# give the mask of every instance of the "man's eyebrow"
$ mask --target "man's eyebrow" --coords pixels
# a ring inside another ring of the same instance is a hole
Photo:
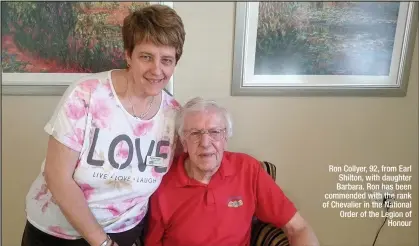
[[[194,131],[209,130],[221,130],[225,129],[225,127],[221,127],[215,126],[217,127],[212,127],[204,129],[191,128],[187,130],[184,131]]]
[[[199,129],[193,128],[189,128],[191,129],[187,129],[184,131],[199,131]]]

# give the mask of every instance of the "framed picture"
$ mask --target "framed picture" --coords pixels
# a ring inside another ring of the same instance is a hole
[[[417,3],[413,2],[301,2],[236,2],[236,14],[233,73],[231,95],[236,96],[354,96],[402,96],[406,95],[410,66],[417,29]]]
[[[172,2],[73,2],[69,1],[63,2],[1,2],[2,38],[2,95],[62,95],[70,83],[85,75],[112,69],[126,68],[121,30],[123,20],[130,12],[151,4],[162,4],[173,7]],[[166,89],[169,93],[173,94],[173,76]]]

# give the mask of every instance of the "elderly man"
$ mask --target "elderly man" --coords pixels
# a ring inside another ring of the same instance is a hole
[[[163,179],[162,183],[150,201],[150,211],[148,232],[146,238],[146,246],[241,246],[250,245],[251,223],[253,216],[279,227],[283,228],[293,246],[315,246],[319,245],[318,241],[311,228],[298,212],[293,204],[284,194],[256,159],[246,154],[226,151],[227,140],[232,134],[232,121],[227,111],[216,103],[199,98],[195,98],[188,102],[180,112],[177,119],[178,126],[178,132],[184,153],[175,159],[168,173]]]

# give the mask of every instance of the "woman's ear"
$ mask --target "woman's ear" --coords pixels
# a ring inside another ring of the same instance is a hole
[[[125,53],[126,64],[127,62],[127,67],[130,67],[131,65],[131,56],[127,50],[126,49],[124,53]]]

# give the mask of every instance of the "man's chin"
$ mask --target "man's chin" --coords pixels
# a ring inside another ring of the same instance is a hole
[[[207,162],[201,162],[199,166],[201,170],[201,171],[209,173],[212,172],[216,171],[216,169],[220,166],[216,164],[218,163],[214,163],[214,161],[209,161]]]

